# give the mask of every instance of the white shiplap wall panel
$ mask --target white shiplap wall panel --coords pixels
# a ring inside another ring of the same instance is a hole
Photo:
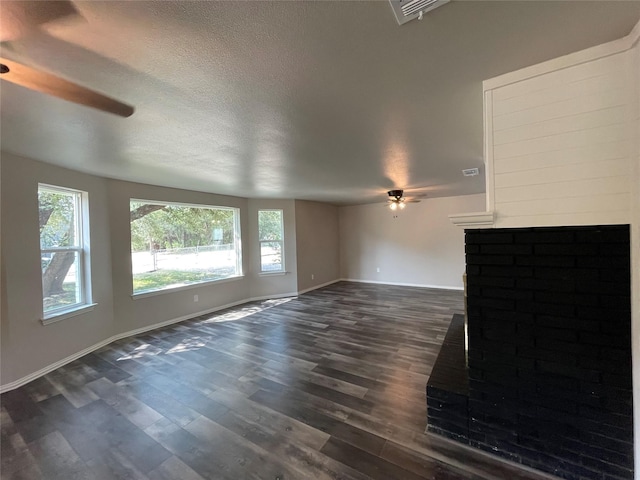
[[[588,163],[584,163],[577,166],[573,165],[561,165],[552,167],[499,174],[495,174],[495,187],[496,191],[501,188],[517,188],[530,185],[540,185],[560,183],[569,183],[589,179],[593,179],[611,177],[621,177],[630,175],[630,164],[626,158],[612,160],[600,161]]]
[[[631,139],[631,131],[624,125],[607,125],[609,126],[599,127],[577,131],[561,133],[553,135],[500,145],[494,144],[494,158],[498,159],[506,157],[536,153],[549,152],[568,149],[583,146],[587,144],[592,145],[602,143],[617,142],[622,142]]]
[[[559,86],[557,84],[526,94],[512,97],[494,102],[494,111],[496,115],[501,115],[537,107],[537,106],[555,103],[587,95],[595,94],[609,90],[624,88],[624,77],[621,70],[615,70],[604,74],[577,80],[570,80]]]
[[[495,227],[629,223],[630,219],[630,200],[632,167],[630,155],[635,133],[630,127],[630,100],[633,94],[627,52],[617,52],[573,65],[524,77],[515,81],[512,74],[505,86],[490,80],[491,88],[485,91],[485,111],[488,170],[493,177],[488,183],[490,204],[496,216]]]
[[[630,193],[605,194],[591,195],[585,191],[585,195],[559,199],[555,198],[548,198],[529,200],[517,202],[501,202],[500,214],[511,217],[520,215],[525,216],[546,215],[550,214],[565,213],[614,212],[628,209],[630,198]]]
[[[631,146],[631,140],[623,141],[608,142],[583,146],[562,149],[551,152],[545,152],[507,157],[500,159],[494,159],[494,174],[499,174],[511,172],[519,172],[565,165],[571,165],[579,167],[582,163],[589,163],[619,159],[625,159]]]
[[[502,115],[494,116],[493,121],[493,128],[494,132],[523,125],[528,125],[573,115],[605,109],[617,106],[623,106],[628,104],[628,92],[624,89],[611,89],[596,94],[576,97],[558,102],[544,104],[528,109]]]
[[[621,105],[600,110],[592,111],[575,115],[571,115],[536,123],[523,125],[498,131],[494,130],[494,145],[500,145],[566,133],[584,130],[588,130],[602,126],[617,125],[625,123],[627,119],[627,109],[625,105]]]
[[[617,211],[572,213],[557,213],[542,215],[537,214],[529,216],[523,215],[516,215],[510,216],[504,215],[500,215],[496,218],[499,222],[500,228],[508,228],[529,227],[533,225],[542,226],[556,226],[601,225],[608,225],[625,224],[629,223],[629,213],[627,209]]]
[[[493,89],[494,95],[494,102],[500,102],[504,100],[526,95],[531,95],[546,89],[554,89],[561,88],[564,84],[601,76],[623,69],[623,62],[619,57],[625,54],[623,52],[597,59],[597,61],[589,61],[575,65],[568,65],[563,68],[546,72],[540,75],[532,76],[524,81],[509,83]]]
[[[536,200],[544,196],[551,199],[558,199],[559,202],[568,197],[583,196],[585,191],[597,192],[600,194],[610,194],[627,193],[630,189],[630,177],[628,176],[614,176],[602,178],[596,178],[584,180],[566,181],[562,181],[551,183],[534,184],[523,186],[496,188],[496,201],[501,203],[530,200]]]

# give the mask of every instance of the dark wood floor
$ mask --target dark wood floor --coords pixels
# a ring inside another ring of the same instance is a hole
[[[453,313],[462,312],[461,292],[341,282],[296,298],[252,303],[118,341],[1,397],[1,479],[199,479],[385,479],[531,479],[539,477],[494,462],[483,454],[467,453],[459,447],[426,434],[425,385]]]

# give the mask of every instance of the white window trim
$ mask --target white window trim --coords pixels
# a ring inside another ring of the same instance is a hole
[[[243,275],[228,277],[223,279],[203,281],[186,285],[182,285],[174,287],[166,287],[161,289],[149,290],[131,294],[131,298],[135,300],[172,293],[176,293],[181,291],[206,287],[214,284],[218,284],[236,281],[244,279]]]
[[[56,310],[57,313],[54,315],[44,315],[40,322],[44,325],[47,325],[76,316],[93,311],[97,303],[92,303],[61,310]]]
[[[74,228],[78,240],[74,246],[40,248],[40,258],[43,253],[68,252],[78,252],[78,263],[76,272],[79,291],[80,301],[74,304],[61,307],[45,312],[43,305],[41,322],[45,325],[69,318],[92,310],[97,304],[92,302],[90,255],[90,247],[89,212],[88,193],[80,190],[54,185],[38,183],[38,193],[42,190],[47,191],[74,195],[75,224]],[[43,291],[40,296],[43,300]]]
[[[182,202],[164,201],[135,198],[130,198],[128,203],[135,202],[157,205],[174,206],[220,210],[229,210],[234,212],[234,250],[236,254],[236,274],[222,279],[204,280],[183,285],[170,286],[147,290],[137,292],[133,291],[133,275],[132,273],[131,294],[131,298],[135,300],[153,296],[176,292],[183,290],[236,280],[244,278],[242,262],[241,223],[239,207],[225,206],[219,206],[207,204],[187,203]]]
[[[258,232],[259,254],[260,261],[259,264],[259,275],[281,275],[286,274],[284,239],[284,209],[258,209]],[[260,226],[260,212],[268,212],[270,211],[277,211],[281,213],[280,236],[280,240],[261,240],[259,236]],[[281,259],[281,269],[277,270],[262,270],[262,243],[280,243]]]

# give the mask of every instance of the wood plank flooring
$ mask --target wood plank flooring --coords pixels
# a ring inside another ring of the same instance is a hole
[[[462,292],[340,282],[295,298],[252,303],[118,341],[1,397],[1,479],[133,479],[137,480],[270,479],[416,480],[421,479],[536,479],[541,477],[500,464],[483,454],[469,453],[454,444],[424,434],[426,423],[425,385],[452,316],[462,310]]]

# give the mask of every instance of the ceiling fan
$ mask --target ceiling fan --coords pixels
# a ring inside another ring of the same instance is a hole
[[[53,74],[30,67],[0,56],[0,79],[11,82],[26,88],[123,117],[130,117],[134,112],[134,107]],[[80,15],[75,6],[68,0],[47,2],[37,0],[33,1],[18,1],[2,0],[0,4],[0,17],[2,17],[2,28],[0,32],[0,41],[5,47],[5,42],[9,42],[20,38],[28,34],[42,25],[66,17]]]
[[[387,192],[389,197],[388,201],[388,205],[391,210],[404,209],[407,203],[419,203],[420,200],[413,198],[408,198],[404,196],[404,191],[400,189],[395,189]]]

